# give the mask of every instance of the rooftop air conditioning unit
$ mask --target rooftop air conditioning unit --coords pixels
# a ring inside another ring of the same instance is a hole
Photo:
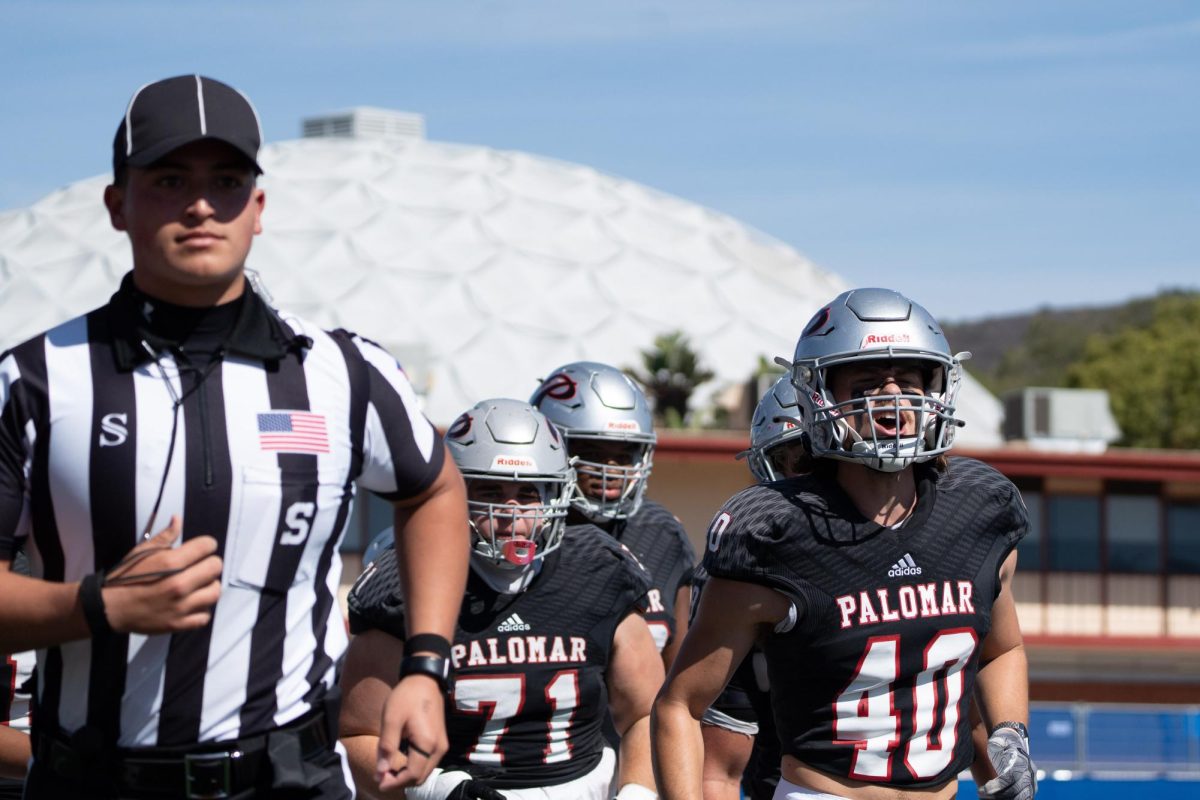
[[[304,138],[411,139],[425,139],[425,124],[424,115],[371,107],[356,107],[347,110],[334,112],[304,119],[302,123]]]
[[[1121,432],[1110,409],[1108,392],[1104,390],[1028,387],[1006,393],[1003,398],[1005,416],[1003,426],[1004,439],[1011,441],[1018,440],[1026,442],[1033,449],[1052,451],[1095,453],[1103,452],[1109,444],[1120,438]]]

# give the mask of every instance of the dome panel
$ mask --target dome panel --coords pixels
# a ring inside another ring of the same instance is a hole
[[[514,197],[480,218],[479,225],[493,241],[507,245],[532,255],[554,258],[574,263],[600,263],[613,257],[622,248],[601,226],[595,217],[585,212],[555,203],[521,197]]]
[[[505,201],[512,194],[487,174],[452,166],[419,163],[411,161],[396,165],[379,185],[380,192],[387,201],[411,208],[451,209],[465,212],[482,213]]]
[[[576,165],[558,162],[517,152],[499,154],[497,175],[501,175],[505,186],[522,195],[547,201],[554,201],[562,195],[577,190],[596,174],[590,169]]]
[[[465,284],[475,309],[492,324],[515,327],[533,336],[547,336],[557,338],[565,334],[597,332],[617,310],[597,299],[592,282],[591,271],[559,262],[542,260],[511,253],[507,253],[491,261]]]
[[[352,232],[355,244],[364,258],[383,263],[403,260],[421,251],[436,249],[443,240],[459,244],[473,240],[480,246],[487,246],[486,238],[472,225],[469,213],[448,209],[416,209],[393,205],[381,207],[376,206],[376,213],[364,224]]]

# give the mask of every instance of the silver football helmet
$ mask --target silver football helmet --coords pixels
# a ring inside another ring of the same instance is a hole
[[[394,547],[394,527],[388,526],[373,537],[366,547],[363,554],[362,563],[364,569],[376,560],[385,552]]]
[[[961,364],[971,353],[952,354],[940,326],[925,309],[893,290],[874,288],[847,291],[819,310],[806,326],[796,346],[791,374],[802,412],[802,424],[812,455],[860,463],[883,472],[896,472],[913,463],[927,461],[950,449],[956,428],[964,423],[955,417],[955,405],[962,374]],[[828,385],[831,368],[870,360],[911,361],[923,371],[924,393],[885,394],[836,402]],[[915,414],[915,435],[902,435],[903,425],[894,421],[894,433],[880,435],[875,424],[870,425],[870,439],[859,434],[847,419],[869,414],[873,420],[888,415],[897,422],[903,414]]]
[[[492,399],[481,401],[458,417],[448,430],[444,440],[467,485],[473,556],[493,567],[524,570],[560,546],[565,531],[565,520],[575,488],[575,476],[559,431],[540,412],[520,400]],[[489,491],[484,483],[512,486],[514,490],[506,500],[504,488],[498,488],[488,500],[471,499],[471,494]],[[522,498],[517,487],[530,485],[536,488],[536,498]]]
[[[763,483],[776,481],[786,477],[778,471],[772,461],[772,453],[780,446],[791,443],[798,445],[803,433],[801,425],[802,413],[790,375],[783,375],[763,395],[755,410],[751,425],[750,448],[737,454],[737,458],[746,458],[749,468],[756,480]]]
[[[559,367],[543,380],[529,401],[562,430],[583,488],[591,489],[592,497],[577,491],[574,502],[580,512],[593,521],[602,522],[629,518],[640,508],[651,467],[656,440],[652,415],[643,392],[632,380],[617,368],[596,362],[576,362]],[[581,453],[597,442],[628,444],[633,451],[628,465],[616,465],[583,457]]]

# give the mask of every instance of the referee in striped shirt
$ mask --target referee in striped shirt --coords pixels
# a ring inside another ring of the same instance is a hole
[[[113,225],[130,238],[134,267],[108,304],[46,332],[0,355],[0,652],[39,650],[28,798],[348,798],[354,794],[335,730],[338,673],[347,638],[336,597],[341,568],[338,551],[357,484],[394,502],[402,577],[417,639],[398,668],[398,681],[385,706],[377,778],[384,788],[420,783],[446,750],[442,695],[448,681],[448,648],[464,587],[469,549],[463,484],[436,431],[417,409],[413,390],[396,361],[374,344],[342,330],[328,332],[271,308],[244,278],[244,263],[265,205],[256,181],[261,134],[255,110],[239,91],[209,78],[189,74],[148,84],[133,94],[114,141],[114,181],[103,197]],[[11,572],[12,555],[24,545],[31,559],[32,579]]]

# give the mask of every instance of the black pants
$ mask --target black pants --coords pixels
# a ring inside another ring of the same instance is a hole
[[[182,788],[162,787],[148,787],[123,792],[99,775],[93,775],[90,780],[79,781],[54,774],[48,767],[35,760],[26,781],[25,800],[152,800],[185,797]],[[324,777],[313,789],[281,790],[271,788],[272,776],[264,773],[256,786],[229,796],[229,800],[250,800],[260,798],[275,800],[350,800],[355,795],[347,783],[340,756],[331,749],[305,759],[305,764],[324,773]]]
[[[24,782],[6,778],[0,778],[0,800],[21,800],[23,790]]]

